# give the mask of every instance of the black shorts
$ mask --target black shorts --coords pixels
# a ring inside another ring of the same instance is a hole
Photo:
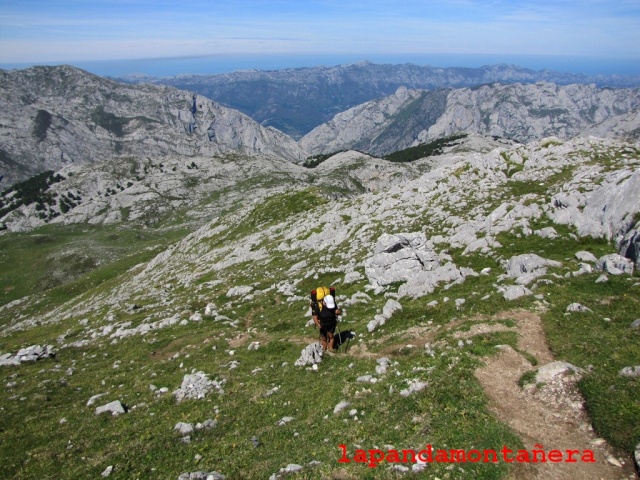
[[[331,322],[333,323],[325,324],[321,324],[320,329],[320,335],[326,338],[328,333],[334,334],[337,324],[337,322]]]

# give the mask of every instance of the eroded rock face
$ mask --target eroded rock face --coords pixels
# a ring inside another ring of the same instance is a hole
[[[439,260],[432,243],[428,241],[423,233],[384,234],[379,237],[374,249],[373,256],[365,261],[365,273],[373,286],[381,287],[396,282],[407,281],[420,272],[432,270],[440,264]]]
[[[424,142],[463,131],[467,131],[487,135],[495,135],[514,139],[520,142],[527,142],[553,136],[565,139],[577,136],[597,123],[614,116],[620,101],[625,113],[633,111],[640,99],[639,90],[618,91],[613,96],[609,90],[600,89],[593,85],[571,85],[563,86],[541,82],[534,85],[514,84],[494,84],[472,89],[455,89],[448,94],[446,111],[436,123],[418,135],[418,142]],[[518,102],[511,101],[512,98],[519,98]]]
[[[557,194],[552,199],[553,208],[549,213],[550,217],[557,223],[572,225],[576,227],[580,236],[602,237],[613,240],[620,245],[627,238],[627,250],[632,244],[637,246],[637,237],[631,236],[635,239],[631,241],[626,236],[632,224],[634,216],[640,209],[640,178],[640,171],[632,172],[628,170],[618,170],[605,176],[601,185],[595,187],[592,191],[583,193],[576,190]],[[632,247],[632,252],[637,252],[637,247]]]

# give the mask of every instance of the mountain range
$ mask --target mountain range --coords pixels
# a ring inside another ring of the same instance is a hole
[[[422,90],[400,86],[390,95],[363,103],[334,115],[327,123],[317,126],[298,141],[272,127],[266,127],[241,112],[222,106],[215,97],[211,99],[194,92],[151,84],[131,85],[99,77],[69,66],[62,66],[0,72],[3,107],[0,113],[0,169],[6,186],[48,170],[56,170],[70,164],[92,163],[118,157],[206,156],[234,151],[277,157],[300,163],[310,156],[352,149],[379,156],[462,131],[505,138],[521,143],[554,135],[562,139],[593,132],[622,139],[638,138],[640,89],[599,88],[593,85],[520,84],[492,84],[469,88]],[[379,66],[365,64],[333,69],[339,85],[349,84],[343,77],[346,71],[355,76],[360,70],[368,85],[378,85],[379,77],[366,77],[370,69],[377,71]],[[408,77],[410,86],[417,84],[421,70],[410,66],[401,67],[392,83],[394,69],[388,66],[388,86]],[[482,81],[502,75],[514,80],[521,77],[511,70],[482,69]],[[288,98],[309,106],[314,101],[291,87]],[[452,83],[462,82],[451,70],[445,76]],[[294,112],[296,107],[283,102],[279,107]],[[475,77],[463,69],[466,83]],[[302,82],[314,69],[303,69]],[[241,91],[244,80],[238,80],[235,91]],[[255,98],[260,97],[259,91],[252,88]]]
[[[0,174],[5,174],[0,206],[0,478],[162,478],[184,480],[319,478],[528,478],[635,478],[640,457],[639,377],[640,149],[638,142],[638,89],[547,83],[495,83],[473,87],[424,89],[402,84],[382,96],[337,112],[298,140],[200,94],[167,86],[122,84],[67,66],[0,72]],[[346,339],[338,352],[323,352],[311,315],[310,293],[320,286],[333,286],[341,314],[336,332]],[[433,448],[440,460],[423,463],[410,454]],[[477,462],[479,452],[500,454],[500,461]],[[555,461],[567,452],[579,453],[571,461]]]
[[[215,75],[184,75],[160,78],[137,76],[122,79],[131,82],[142,82],[166,85],[195,92],[242,112],[264,125],[272,126],[296,139],[300,139],[316,127],[330,120],[334,115],[368,101],[392,95],[399,87],[423,90],[472,87],[495,83],[528,83],[546,82],[560,85],[577,84],[593,84],[599,87],[624,88],[640,87],[640,78],[631,76],[590,76],[582,74],[563,73],[546,70],[538,71],[505,64],[473,68],[420,66],[413,64],[377,64],[365,61],[359,63],[327,67],[297,68],[270,71],[258,70],[247,70]]]

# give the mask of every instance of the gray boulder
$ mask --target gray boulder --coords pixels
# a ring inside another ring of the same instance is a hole
[[[524,285],[530,283],[539,277],[547,273],[546,266],[560,267],[561,263],[556,261],[545,259],[535,254],[524,254],[511,257],[506,264],[505,268],[506,272],[509,277],[517,279],[517,283]]]
[[[207,374],[200,371],[194,374],[185,375],[180,388],[173,393],[179,403],[180,402],[185,399],[203,399],[213,390],[220,394],[224,394],[223,385],[224,381],[219,382],[209,379]]]
[[[633,274],[634,264],[630,259],[617,254],[610,254],[599,258],[596,264],[596,270],[603,271],[612,275]]]
[[[363,275],[359,272],[355,270],[350,272],[346,273],[343,281],[344,284],[348,284],[356,282],[363,279]]]
[[[582,262],[594,263],[594,265],[597,261],[597,259],[593,253],[586,251],[580,251],[575,254],[576,258]]]
[[[458,268],[451,262],[440,266],[440,259],[432,244],[421,231],[416,233],[383,234],[378,239],[372,256],[365,260],[365,272],[371,284],[379,290],[395,282],[405,282],[398,290],[399,297],[407,297],[418,298],[433,292],[438,284],[445,282],[464,282],[464,277]]]
[[[240,286],[237,286],[233,287],[228,290],[227,295],[229,297],[241,296],[246,295],[252,292],[253,291],[253,287],[248,285],[244,285]]]
[[[634,377],[640,377],[640,366],[628,366],[630,367],[625,367],[620,370],[619,373],[620,376],[636,378]]]
[[[179,434],[184,435],[188,435],[194,432],[194,428],[193,424],[189,423],[182,422],[178,422],[175,426],[174,428]]]
[[[351,403],[346,400],[341,400],[334,408],[333,413],[336,414],[337,414],[351,405],[349,404]]]
[[[117,400],[110,403],[96,408],[94,413],[97,415],[104,413],[110,413],[115,416],[126,413],[128,408],[118,400]]]
[[[209,430],[215,428],[217,425],[217,421],[213,419],[209,419],[205,421],[201,423],[201,422],[196,423],[195,428],[195,430]]]
[[[556,361],[545,365],[539,368],[536,375],[535,380],[536,383],[548,383],[559,377],[583,373],[581,369],[567,362]]]
[[[302,350],[301,355],[296,361],[295,364],[297,366],[302,366],[318,364],[322,361],[322,357],[323,353],[322,346],[318,341],[307,346]]]
[[[534,231],[535,234],[543,238],[547,238],[552,239],[557,237],[558,235],[557,231],[552,227],[547,227],[540,230],[538,230]]]
[[[398,293],[400,297],[405,297],[418,298],[432,293],[439,284],[444,283],[454,284],[463,282],[465,277],[452,261],[447,264],[435,267],[431,270],[417,272],[408,278],[406,283],[400,286]]]
[[[402,306],[397,300],[389,299],[383,308],[382,314],[375,315],[374,319],[367,323],[367,328],[369,332],[373,332],[377,327],[385,324],[387,320],[391,318],[395,311],[402,310]]]
[[[434,269],[439,265],[438,257],[431,243],[421,231],[416,233],[390,234],[384,234],[380,236],[374,249],[374,254],[365,261],[365,273],[373,287],[382,287],[397,282],[408,281],[418,273]]]
[[[101,474],[101,476],[106,478],[107,477],[113,472],[114,467],[111,465],[110,464]]]
[[[510,301],[517,299],[524,296],[532,295],[534,293],[524,286],[520,285],[509,285],[511,286],[501,287],[497,290],[503,294],[503,298]]]
[[[591,309],[585,306],[575,302],[573,303],[572,303],[566,308],[566,312],[591,313],[593,313]]]
[[[20,363],[19,359],[10,353],[7,353],[0,355],[0,366],[17,365],[21,364]]]
[[[18,365],[25,362],[33,362],[49,358],[54,358],[56,354],[54,347],[51,345],[42,346],[38,345],[33,345],[19,350],[15,355],[7,354],[0,355],[0,366],[7,365]]]

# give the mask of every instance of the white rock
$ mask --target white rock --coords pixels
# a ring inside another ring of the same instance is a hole
[[[540,367],[537,372],[535,379],[536,383],[549,383],[559,376],[564,376],[568,374],[580,374],[582,370],[567,362],[555,361]]]
[[[97,415],[108,412],[115,416],[126,413],[126,409],[124,405],[118,400],[117,400],[110,403],[96,408],[94,413]]]
[[[349,402],[345,400],[341,400],[334,408],[333,413],[336,414],[345,409],[350,405],[350,402]]]

